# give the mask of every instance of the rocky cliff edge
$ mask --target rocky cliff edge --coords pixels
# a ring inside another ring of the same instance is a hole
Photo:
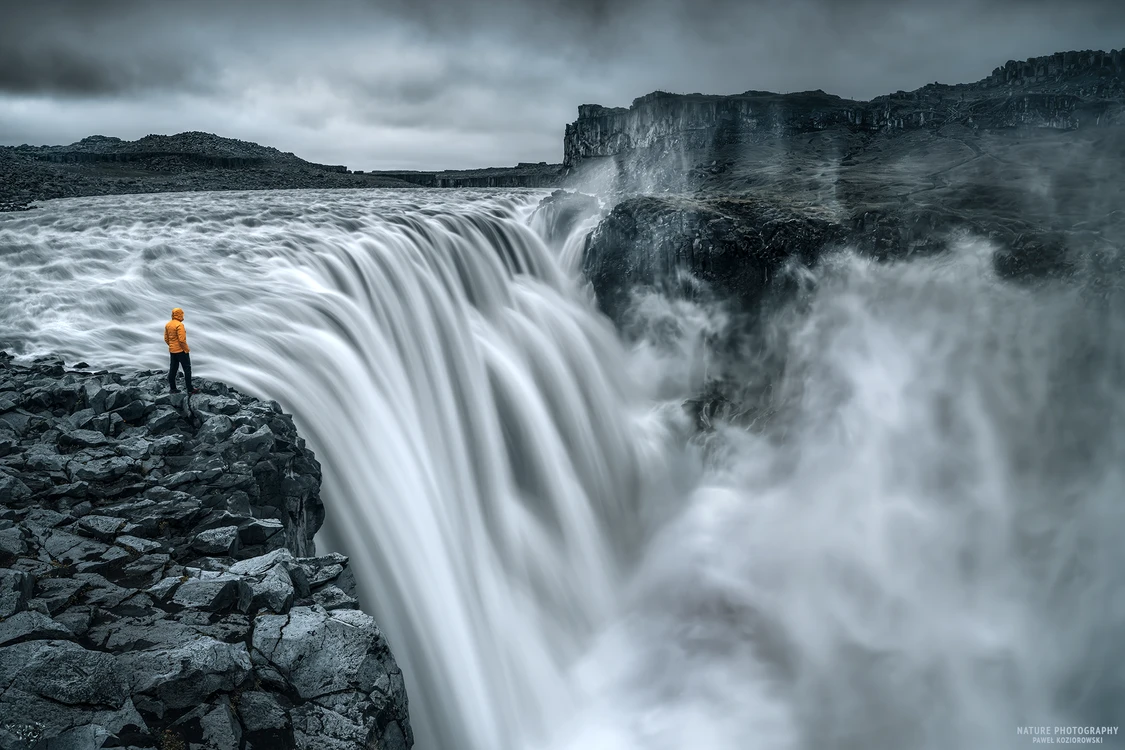
[[[202,381],[202,393],[191,398],[167,393],[163,372],[120,374],[68,367],[52,357],[23,364],[0,352],[0,748],[7,750],[95,750],[108,747],[169,750],[402,749],[412,746],[403,678],[376,623],[359,609],[346,556],[314,554],[313,537],[323,520],[318,463],[278,404],[260,402],[216,382]]]

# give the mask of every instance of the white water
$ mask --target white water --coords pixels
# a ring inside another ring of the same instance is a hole
[[[170,307],[184,306],[195,371],[281,402],[294,416],[325,468],[326,542],[352,555],[366,608],[375,614],[407,676],[412,723],[422,750],[545,748],[1018,748],[1031,744],[1019,725],[1118,724],[1125,697],[1121,531],[1125,530],[1125,319],[1117,288],[1022,290],[995,282],[983,247],[972,243],[940,260],[882,267],[844,256],[817,272],[802,303],[779,315],[758,349],[714,365],[753,381],[764,349],[784,359],[787,373],[775,390],[777,415],[764,432],[720,428],[703,449],[683,441],[688,426],[676,404],[700,385],[700,337],[723,321],[703,309],[645,300],[656,329],[677,335],[626,352],[571,275],[577,238],[547,248],[526,222],[537,193],[299,192],[116,197],[55,202],[29,214],[0,217],[0,345],[118,368],[164,368],[161,331]]]

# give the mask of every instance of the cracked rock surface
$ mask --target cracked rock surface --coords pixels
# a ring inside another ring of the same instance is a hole
[[[359,609],[346,556],[315,554],[312,537],[323,521],[319,465],[277,403],[260,402],[216,382],[201,381],[201,393],[191,398],[168,393],[163,372],[120,374],[66,368],[59,359],[43,358],[22,365],[0,351],[0,750],[95,750],[112,747],[161,750],[407,749],[413,742],[402,675],[375,621]]]

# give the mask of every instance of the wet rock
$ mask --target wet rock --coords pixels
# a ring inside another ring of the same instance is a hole
[[[233,609],[242,612],[248,612],[252,595],[250,587],[240,578],[233,576],[224,576],[220,578],[208,579],[190,579],[182,583],[176,590],[171,600],[178,606],[212,612],[225,612]]]
[[[238,547],[240,534],[238,526],[223,526],[198,533],[192,543],[193,548],[204,554],[232,556]]]
[[[73,431],[64,433],[59,437],[59,446],[69,448],[88,448],[104,446],[111,442],[103,433],[91,430],[78,429]]]
[[[80,519],[77,524],[79,531],[104,542],[111,542],[128,521],[126,519],[90,514]]]
[[[206,421],[197,436],[203,443],[214,444],[220,443],[230,437],[234,430],[234,425],[230,418],[225,416],[215,416]]]
[[[34,580],[28,573],[18,570],[0,569],[0,618],[8,618],[19,612],[24,611],[31,596]]]
[[[15,614],[0,622],[0,647],[32,640],[68,639],[72,637],[71,632],[64,626],[54,621],[51,617],[35,611],[23,611]]]
[[[111,457],[80,462],[72,461],[67,464],[67,470],[72,481],[82,481],[102,483],[108,483],[120,478],[137,468],[137,462],[133,459],[126,457]]]
[[[246,732],[252,735],[267,732],[281,732],[289,727],[289,718],[287,713],[272,694],[260,691],[248,691],[241,694],[238,707],[238,714]]]
[[[0,649],[0,684],[65,705],[79,705],[121,708],[129,697],[128,687],[114,655],[88,650],[75,643],[55,640],[45,641],[40,640],[16,644]],[[1,699],[9,699],[9,694],[4,694]]]
[[[17,503],[31,496],[31,492],[27,485],[20,479],[0,469],[0,503],[6,504]]]
[[[182,708],[199,705],[218,692],[230,693],[250,676],[251,666],[245,643],[229,644],[207,637],[201,637],[193,641],[176,646],[150,649],[136,652],[120,657],[122,672],[130,677],[129,688],[133,694],[144,694],[159,700],[169,708]]]
[[[358,600],[350,596],[337,586],[329,584],[313,592],[312,596],[315,603],[320,606],[329,611],[339,609],[358,609],[359,605]]]
[[[374,623],[353,607],[350,573],[345,556],[299,557],[314,553],[312,538],[324,517],[318,495],[320,468],[276,403],[262,404],[206,380],[196,406],[163,392],[163,376],[62,372],[56,359],[31,367],[18,366],[0,352],[0,401],[14,393],[0,428],[0,578],[0,734],[0,747],[56,748],[137,747],[231,748],[370,747],[388,737],[410,737],[404,692],[392,689],[402,679]],[[302,707],[302,694],[318,694],[316,708]],[[248,647],[256,642],[268,647],[274,662]],[[17,389],[7,387],[13,371],[22,373]],[[316,737],[319,726],[335,738]],[[329,694],[315,684],[327,680]]]
[[[132,552],[149,553],[157,550],[162,549],[163,545],[159,542],[130,535],[122,535],[117,537],[116,543],[125,549]]]

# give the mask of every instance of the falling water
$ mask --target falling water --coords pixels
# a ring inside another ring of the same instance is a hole
[[[992,278],[986,245],[967,240],[949,257],[881,266],[844,254],[804,277],[805,289],[745,350],[713,365],[750,382],[767,353],[786,365],[773,386],[772,418],[750,430],[729,425],[695,438],[679,403],[701,387],[701,341],[729,323],[717,311],[649,296],[638,307],[663,334],[625,350],[574,274],[581,234],[544,243],[530,218],[538,193],[300,191],[114,197],[53,202],[27,215],[0,217],[0,344],[25,354],[49,352],[111,368],[163,368],[161,328],[171,307],[184,306],[195,371],[281,402],[295,417],[324,467],[328,523],[320,542],[352,555],[364,605],[377,616],[407,677],[412,722],[422,750],[549,748],[1018,748],[1030,744],[1020,725],[1114,725],[1125,702],[1125,586],[1120,582],[1125,524],[1125,301],[1115,285],[1019,289]]]

